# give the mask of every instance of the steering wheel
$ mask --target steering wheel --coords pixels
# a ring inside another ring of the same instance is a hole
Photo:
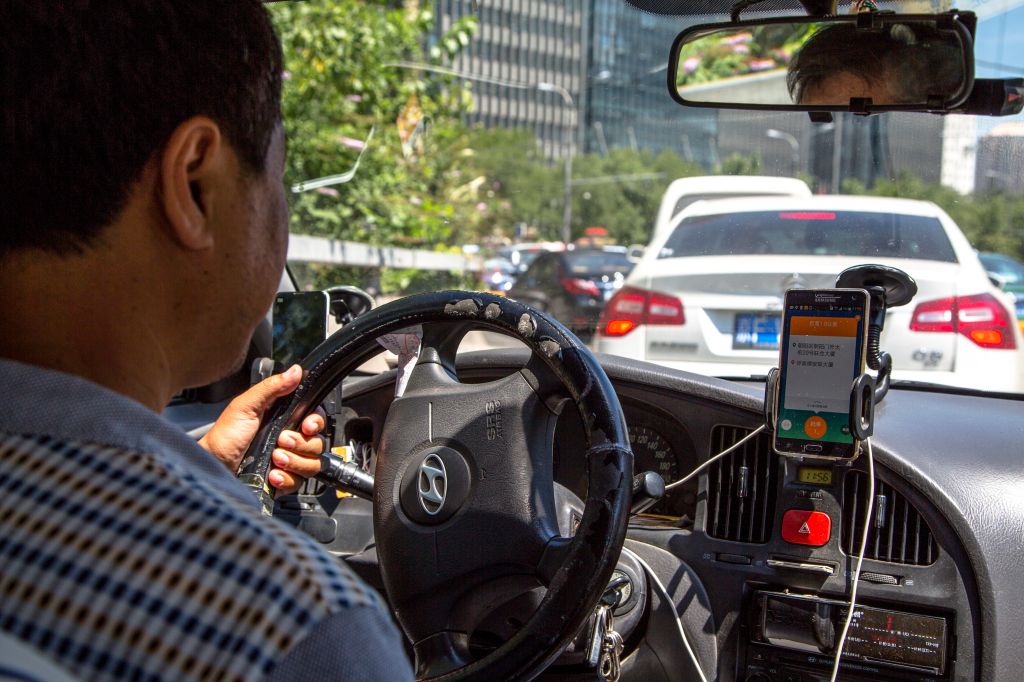
[[[272,410],[243,462],[240,478],[256,489],[266,514],[272,513],[273,501],[266,480],[279,432],[295,426],[343,377],[376,351],[376,338],[422,324],[422,349],[403,396],[393,401],[382,430],[377,455],[374,494],[374,532],[383,580],[396,617],[414,647],[417,678],[443,680],[529,679],[540,673],[557,657],[592,614],[610,578],[624,541],[631,497],[632,457],[622,410],[608,378],[590,351],[558,321],[513,300],[479,292],[445,291],[412,296],[389,303],[359,317],[333,335],[301,363],[306,375],[292,396],[282,399]],[[553,486],[552,439],[557,414],[566,403],[573,403],[587,423],[605,438],[599,443],[581,444],[587,467],[588,492],[582,515],[572,537],[560,535]],[[485,383],[462,383],[455,377],[454,362],[459,341],[470,327],[494,330],[520,338],[533,352],[526,366],[508,377]],[[469,634],[479,620],[528,588],[546,587],[546,594],[531,618],[508,641],[477,661],[470,655]]]

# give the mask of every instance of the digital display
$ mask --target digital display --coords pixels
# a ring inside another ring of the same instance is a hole
[[[806,467],[799,467],[797,471],[797,478],[800,483],[827,486],[832,485],[833,479],[833,470],[830,468]]]
[[[327,320],[329,304],[329,298],[326,292],[290,292],[278,294],[273,305],[272,316],[273,342],[273,360],[281,366],[288,367],[304,358],[325,340],[327,332]]]
[[[780,350],[780,376],[775,435],[776,449],[782,452],[817,454],[842,457],[852,456],[855,439],[848,426],[852,381],[863,371],[864,335],[867,301],[865,293],[842,290],[799,290],[787,292]]]

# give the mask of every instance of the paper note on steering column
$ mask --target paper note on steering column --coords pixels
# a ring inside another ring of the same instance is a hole
[[[421,347],[422,331],[422,325],[415,325],[381,337],[377,338],[377,342],[387,350],[398,356],[395,389],[395,398],[401,397],[404,393],[413,369],[418,359]]]

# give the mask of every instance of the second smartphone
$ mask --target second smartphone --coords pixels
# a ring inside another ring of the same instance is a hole
[[[275,299],[272,311],[273,345],[273,359],[279,368],[286,368],[303,359],[327,338],[328,318],[330,302],[329,295],[323,291],[313,292],[286,292],[278,293]]]
[[[864,372],[867,335],[866,325],[869,301],[867,292],[859,289],[788,290],[785,295],[783,325],[780,340],[780,374],[777,390],[773,448],[781,454],[850,459],[857,455],[859,443],[851,432],[849,413],[853,381]]]

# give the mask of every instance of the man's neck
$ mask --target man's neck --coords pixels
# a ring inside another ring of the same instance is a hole
[[[24,251],[7,254],[0,265],[0,313],[3,331],[0,335],[0,357],[76,375],[134,399],[157,412],[161,411],[176,389],[164,343],[152,320],[158,319],[145,308],[144,297],[137,295],[145,284],[123,274],[124,268],[115,267],[116,258],[97,249],[84,255],[63,257],[36,251]]]

